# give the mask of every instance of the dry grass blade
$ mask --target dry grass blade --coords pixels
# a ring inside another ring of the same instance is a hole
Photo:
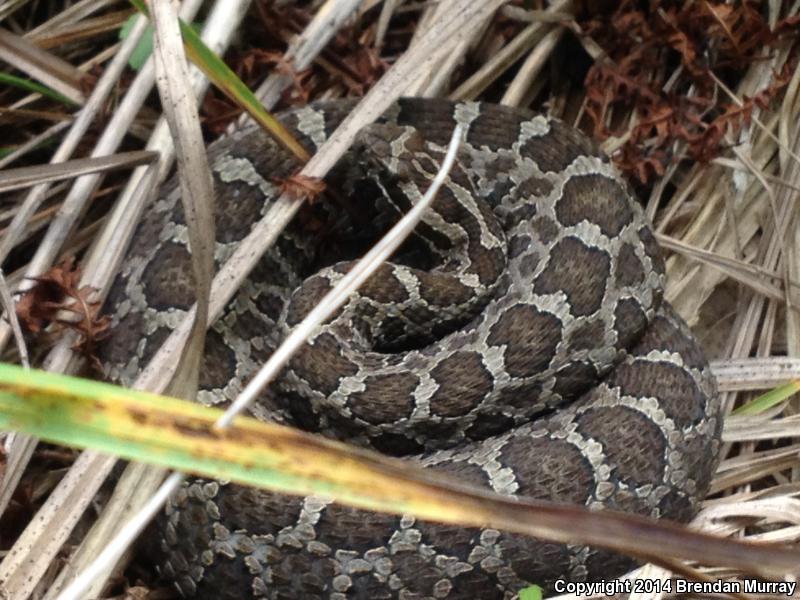
[[[92,535],[87,535],[78,549],[61,571],[42,600],[55,600],[64,597],[69,598],[68,584],[85,589],[81,598],[98,596],[105,580],[112,573],[113,563],[107,566],[105,573],[100,569],[89,573],[91,580],[89,586],[76,582],[79,573],[84,572],[88,565],[95,564],[97,555],[109,550],[110,540],[120,535],[120,524],[130,522],[129,502],[136,506],[145,506],[150,502],[160,507],[163,503],[153,495],[153,490],[158,488],[164,479],[165,470],[142,464],[132,464],[121,476],[118,486],[130,491],[127,497],[128,502],[110,502],[104,510],[103,516],[92,529]]]
[[[763,267],[701,249],[692,247],[686,244],[662,234],[657,234],[658,241],[664,247],[694,258],[698,262],[708,265],[723,272],[733,278],[750,287],[756,292],[764,296],[779,300],[784,300],[784,293],[782,289],[774,285],[770,285],[769,280],[780,278],[778,274]],[[791,280],[790,285],[795,288],[800,288],[800,284]]]
[[[0,20],[4,19],[10,15],[30,1],[31,0],[5,0],[0,3]]]
[[[526,97],[530,95],[530,91],[533,87],[533,82],[537,80],[538,76],[563,34],[564,28],[556,27],[548,32],[540,41],[526,59],[502,98],[501,103],[513,106],[523,105]]]
[[[499,77],[522,56],[543,38],[548,31],[550,27],[544,20],[538,20],[523,30],[511,41],[495,54],[479,69],[470,77],[449,94],[450,99],[473,99]],[[551,5],[547,11],[556,14],[569,13],[573,6],[571,0],[559,0]]]
[[[0,566],[0,580],[7,597],[22,600],[30,595],[50,564],[50,560],[73,530],[76,524],[116,460],[107,456],[94,460],[85,453],[80,456],[37,514],[37,521],[29,525],[13,546],[13,553],[8,554]],[[94,491],[88,499],[83,497],[87,488]],[[29,450],[27,444],[23,450]]]
[[[440,55],[446,54],[461,37],[466,37],[501,1],[474,6],[466,0],[450,3],[450,12],[427,36],[403,55],[345,120],[300,173],[306,177],[322,178],[347,149],[360,129],[377,118],[413,81],[422,64],[434,63]],[[228,261],[220,268],[212,285],[210,321],[217,317],[267,248],[271,246],[279,234],[299,208],[299,204],[288,198],[281,198],[253,228],[248,236],[242,240]],[[187,336],[191,317],[187,316],[174,330],[139,377],[137,385],[145,389],[158,389],[154,382],[165,380],[173,366],[172,359]]]
[[[452,167],[463,130],[456,127],[447,154],[437,175],[421,200],[326,296],[295,328],[290,335],[273,354],[269,362],[265,364],[226,412],[215,424],[216,428],[222,429],[230,427],[233,419],[247,408],[312,333],[313,329],[329,318],[346,300],[399,246],[409,235],[433,200]],[[173,474],[161,486],[154,496],[143,505],[141,511],[130,520],[108,544],[98,556],[73,582],[56,600],[78,600],[92,581],[96,581],[98,575],[109,568],[130,545],[180,484],[183,476]]]
[[[183,474],[173,473],[161,484],[155,494],[148,493],[146,497],[138,498],[141,507],[133,517],[120,528],[118,522],[110,536],[110,540],[92,549],[97,555],[88,557],[88,565],[85,569],[75,573],[63,574],[59,583],[63,584],[69,575],[73,580],[55,597],[53,588],[49,595],[57,600],[80,600],[85,597],[89,587],[97,582],[98,578],[107,577],[109,571],[158,511],[162,509],[170,495],[176,492],[183,478]],[[150,484],[158,484],[163,478],[163,470],[149,467],[147,472],[156,478]],[[136,469],[128,468],[123,477],[131,478]],[[136,479],[134,483],[141,483],[141,479]]]
[[[130,16],[136,13],[132,8],[119,11],[107,13],[93,19],[85,19],[71,26],[67,25],[60,27],[51,34],[39,34],[36,39],[37,45],[43,49],[57,48],[69,44],[73,44],[94,39],[107,32],[117,32]]]
[[[566,21],[571,21],[575,16],[567,10],[560,12],[556,11],[552,7],[546,10],[527,9],[511,5],[506,5],[502,7],[501,11],[504,16],[524,22],[536,23],[540,22],[556,24]]]
[[[77,521],[75,514],[64,515],[70,511],[80,515],[87,505],[105,475],[100,466],[87,474],[75,466],[75,478],[95,477],[94,488],[91,484],[77,489],[77,494],[84,493],[83,502],[75,499],[76,489],[68,489],[62,494],[54,493],[47,501],[51,504],[38,514],[43,518],[28,526],[0,565],[0,581],[9,594],[16,598],[24,599],[30,593]],[[68,159],[106,100],[144,29],[143,20],[123,46],[106,70],[59,147],[51,158],[51,163],[58,163]],[[37,442],[28,436],[14,436],[7,449],[10,459],[0,484],[0,513],[4,512],[32,454]],[[28,222],[48,194],[49,184],[42,184],[34,187],[25,199],[0,243],[0,263],[4,260],[15,244],[24,235]],[[6,321],[0,320],[0,349],[4,346],[11,332]],[[38,276],[48,267],[49,262],[39,270],[28,269],[27,275]],[[69,488],[74,479],[67,477],[61,483]],[[74,343],[69,341],[67,347]]]
[[[101,109],[135,47],[144,31],[145,20],[141,20],[136,29],[132,31],[128,39],[98,82],[85,105],[78,114],[71,128],[51,158],[51,164],[56,164],[69,159],[92,122]],[[36,185],[26,197],[14,218],[6,234],[0,242],[0,265],[4,261],[22,234],[29,220],[41,204],[48,190],[48,184]],[[37,253],[40,257],[27,271],[27,276],[38,276],[53,263],[47,260],[57,248],[53,248],[43,256],[43,251]],[[0,349],[4,346],[8,338],[9,329],[0,320]],[[99,155],[106,155],[113,152],[113,148],[106,151],[101,151]]]
[[[288,362],[288,361],[310,337],[314,329],[326,321],[400,246],[410,235],[431,203],[452,168],[463,132],[460,126],[456,126],[446,155],[436,175],[420,201],[334,286],[293,330],[287,338],[253,378],[216,425],[227,428],[235,417],[253,404],[265,388]]]
[[[712,361],[712,369],[718,381],[719,388],[721,392],[764,390],[772,388],[792,380],[800,380],[800,358],[776,356],[772,357],[731,359]]]
[[[132,151],[105,157],[82,159],[76,159],[55,164],[9,169],[0,172],[0,193],[45,183],[49,183],[88,174],[99,173],[128,168],[151,163],[159,158],[156,153],[145,151]]]
[[[410,90],[456,97],[506,97],[506,102],[544,106],[567,121],[586,125],[592,91],[606,98],[623,88],[601,122],[615,134],[607,142],[622,164],[637,167],[625,153],[651,115],[654,128],[639,140],[644,158],[660,147],[673,162],[650,193],[647,212],[655,221],[669,251],[667,296],[706,343],[728,405],[751,404],[746,393],[799,379],[800,321],[797,283],[800,279],[800,218],[794,196],[800,185],[796,159],[800,128],[800,70],[797,63],[797,2],[729,3],[720,0],[698,3],[619,4],[554,2],[544,11],[504,7],[502,15],[488,19],[491,7],[472,7],[468,2],[384,2],[378,19],[377,1],[327,0],[304,29],[310,15],[286,4],[287,26],[268,34],[291,44],[282,64],[261,86],[271,107],[290,84],[296,97],[336,97],[351,88],[336,77],[335,69],[317,68],[331,57],[313,61],[329,40],[342,59],[350,51],[335,38],[347,38],[367,49],[378,38],[376,58],[407,70],[401,78],[396,68],[382,81],[384,97],[371,96],[374,107],[362,107],[352,130],[369,121],[394,94]],[[796,518],[796,506],[779,500],[798,496],[798,473],[796,399],[785,398],[762,415],[730,418],[725,430],[724,459],[707,506],[729,505],[694,526],[747,539],[800,543],[800,526],[776,519],[784,507]],[[29,595],[115,461],[86,451],[0,565],[0,579],[15,600]],[[106,229],[93,246],[82,283],[96,287],[104,295],[132,228],[170,163],[167,150],[163,163],[135,170]],[[700,138],[719,131],[714,116],[729,110],[745,116],[719,136],[721,156],[708,165],[686,160],[688,138],[662,146],[658,112],[637,112],[642,80],[664,98],[672,111],[688,110],[705,129]],[[90,562],[120,522],[130,518],[125,496],[135,491],[131,506],[141,506],[155,487],[160,474],[148,467],[134,466],[127,473],[92,534],[45,596],[51,600]],[[297,211],[297,204],[283,198],[238,249],[213,283],[209,322],[241,284],[255,260]],[[118,0],[80,0],[23,36],[28,41],[79,39],[82,25],[103,27],[120,19]],[[48,188],[39,185],[31,191],[8,233],[0,236],[0,257],[31,235]],[[138,384],[162,390],[190,328],[186,319],[161,350]],[[0,488],[0,508],[5,506],[36,442],[20,435],[7,440],[9,464]],[[433,45],[419,47],[438,10],[444,21],[477,8],[489,12],[461,22],[459,40],[433,39]],[[0,17],[13,13],[6,27],[22,36],[35,5],[40,13],[58,4],[0,1]],[[593,90],[582,82],[587,60],[632,77]],[[67,161],[97,111],[78,115],[78,121],[51,162]],[[69,335],[49,354],[46,365],[58,371],[75,368]],[[313,173],[323,173],[344,148],[351,133],[346,132],[311,165]],[[7,164],[68,124],[60,122],[47,133],[32,137],[0,163]],[[28,109],[26,118],[55,112],[52,105],[29,106],[33,95],[11,106]],[[107,73],[115,66],[102,64],[117,50],[111,45],[83,64],[98,64]],[[49,257],[64,251],[62,246],[42,251],[30,272],[48,268]],[[129,124],[115,113],[135,109],[127,96],[111,118],[123,132]],[[132,86],[142,102],[147,95],[146,67]],[[99,598],[107,573],[99,575],[86,595]],[[741,34],[760,19],[770,25],[755,37]],[[775,89],[776,107],[763,100],[778,77],[785,87]],[[709,71],[706,82],[686,76],[697,65]],[[9,324],[0,319],[0,347],[11,337]],[[706,577],[736,576],[732,570],[711,570]],[[647,35],[669,25],[668,37],[651,39]],[[657,48],[660,59],[649,63],[646,48]],[[230,10],[242,16],[244,5],[228,0]],[[708,17],[709,28],[697,38],[695,28]],[[160,125],[154,139],[167,139],[166,128]],[[17,269],[9,279],[19,282],[26,271]],[[243,41],[252,33],[254,18],[243,31]],[[91,193],[87,178],[79,195]],[[69,210],[81,209],[74,195]],[[775,504],[750,502],[775,497]],[[70,51],[60,55],[77,65]],[[757,51],[741,54],[750,43]],[[147,148],[162,151],[161,141]],[[692,63],[691,50],[702,50]],[[694,19],[677,18],[694,11]]]
[[[713,164],[722,166],[739,171],[752,172],[751,168],[743,164],[741,161],[722,157],[718,157],[711,162]],[[765,180],[777,186],[784,186],[794,191],[800,191],[800,187],[791,183],[780,177],[767,173],[761,172],[761,174]]]
[[[27,348],[20,324],[14,309],[14,302],[8,285],[2,269],[0,269],[0,305],[10,317],[10,324],[14,335],[21,364],[26,368],[30,368]],[[7,444],[6,451],[9,449]]]
[[[45,22],[35,27],[26,33],[25,37],[37,43],[39,36],[45,36],[50,35],[62,28],[71,26],[85,19],[95,13],[117,3],[117,0],[80,0],[70,6],[59,12]]]
[[[781,473],[794,467],[800,457],[800,446],[794,444],[788,447],[775,450],[761,451],[728,459],[721,463],[709,493],[715,494],[723,490],[743,486],[762,481],[766,478],[780,478]]]
[[[738,417],[728,417],[723,432],[723,441],[732,442],[767,440],[774,440],[782,438],[796,438],[800,422],[800,415],[794,415],[786,417],[773,419],[752,417],[752,415]]]
[[[3,425],[13,422],[51,440],[79,442],[81,432],[94,431],[93,442],[99,449],[117,448],[124,456],[144,458],[142,443],[150,435],[159,450],[148,457],[161,464],[193,466],[204,476],[227,476],[236,481],[296,494],[326,494],[355,507],[394,513],[410,513],[426,520],[503,530],[565,543],[598,546],[627,553],[634,546],[638,555],[680,573],[684,569],[672,563],[674,558],[728,565],[761,575],[783,575],[796,569],[798,554],[794,549],[736,542],[693,532],[669,523],[636,516],[508,496],[475,487],[440,472],[287,427],[261,422],[251,417],[238,419],[229,431],[220,431],[219,411],[164,397],[123,392],[112,386],[30,372],[7,366],[2,369],[0,396],[3,406]],[[777,521],[800,522],[800,500],[765,498],[740,506],[717,507],[705,513],[715,519],[737,515],[755,515]],[[76,600],[104,565],[99,563],[92,572],[82,574],[59,600]],[[162,501],[179,479],[171,476],[167,486],[155,495]],[[115,545],[102,554],[112,559],[121,546]],[[229,458],[231,471],[221,471],[221,460]],[[126,525],[122,530],[131,537],[136,534]],[[104,428],[117,433],[101,437]],[[319,323],[327,315],[315,315]],[[198,460],[198,450],[206,456]]]
[[[379,48],[383,45],[389,25],[391,19],[396,10],[401,6],[403,0],[387,0],[382,3],[381,13],[378,22],[375,35],[375,45]]]
[[[325,4],[317,11],[312,20],[302,33],[291,42],[282,59],[284,64],[291,65],[293,71],[301,71],[309,66],[340,28],[353,14],[361,4],[361,0],[326,0]],[[281,93],[293,83],[293,74],[277,70],[268,76],[255,92],[257,97],[267,109],[273,108],[280,98]],[[244,115],[239,123],[244,122]]]
[[[24,156],[29,152],[35,149],[40,145],[58,134],[71,124],[69,121],[62,121],[51,126],[39,134],[32,137],[24,143],[19,145],[16,149],[9,153],[0,160],[0,170],[13,162]]]
[[[500,3],[475,6],[463,0],[449,3],[449,12],[437,27],[432,28],[427,37],[403,56],[349,118],[345,129],[345,123],[312,160],[302,174],[313,176],[323,176],[326,169],[330,168],[344,151],[362,126],[371,121],[395,98],[400,95],[420,64],[433,62],[437,55],[445,53],[461,36],[467,36]],[[257,223],[216,276],[212,285],[210,315],[210,321],[215,318],[245,278],[264,250],[272,244],[281,230],[299,207],[297,202],[283,198]],[[137,381],[137,387],[154,390],[162,389],[174,368],[174,359],[188,335],[194,311],[193,309],[161,347]],[[100,588],[104,580],[99,577],[95,584]]]
[[[27,598],[46,571],[54,557],[91,501],[116,460],[86,451],[51,495],[0,565],[0,582],[12,597],[22,599]],[[98,82],[72,128],[53,157],[52,162],[59,162],[68,158],[112,90],[145,29],[146,20],[140,18]],[[129,122],[149,93],[153,84],[152,66],[140,74],[108,126],[109,142],[123,135]],[[27,436],[17,436],[12,454],[18,457],[14,469],[7,469],[0,490],[0,508],[5,507],[37,442]],[[91,270],[87,268],[81,284],[107,290],[116,264],[105,247],[100,247]],[[65,371],[78,367],[71,348],[75,340],[66,335],[44,363],[50,370]],[[12,224],[18,224],[19,232],[45,196],[45,186],[36,186]],[[135,172],[132,191],[145,197],[153,185],[147,186],[145,174],[156,175],[157,170],[141,168]],[[190,20],[200,4],[199,0],[184,3],[182,16]],[[18,234],[13,232],[4,237],[0,245],[0,258],[4,249],[11,249]],[[4,344],[9,332],[0,320],[0,339]],[[77,201],[92,188],[93,183],[74,195]],[[97,151],[102,155],[114,151],[98,146]],[[159,135],[169,138],[165,125]],[[97,271],[105,274],[105,280],[101,277],[94,278]],[[136,221],[127,223],[131,230]],[[135,210],[135,205],[122,208]]]
[[[85,98],[80,88],[80,82],[83,74],[69,63],[55,55],[45,51],[26,40],[0,27],[0,58],[47,86],[55,90],[76,104],[80,105],[84,103]]]
[[[147,148],[158,151],[162,158],[157,168],[138,168],[120,196],[118,203],[86,264],[82,285],[89,285],[106,293],[145,203],[169,171],[174,150],[168,128],[163,120],[155,128]],[[57,583],[50,587],[48,598],[54,598],[74,576],[93,560],[95,553],[105,546],[115,531],[120,520],[129,517],[147,500],[156,488],[161,476],[150,467],[138,465],[131,467],[135,472],[122,478],[108,504],[77,554],[67,564]],[[85,451],[80,458],[81,470],[61,482],[40,512],[42,529],[29,532],[32,537],[58,525],[58,533],[70,531],[51,520],[60,517],[72,526],[81,515],[116,461],[92,451]],[[226,46],[245,11],[241,4],[227,0],[216,4],[210,13],[203,30],[203,40],[218,53]],[[154,80],[153,64],[151,59],[141,71],[114,117],[122,120],[136,111],[151,90]],[[75,362],[71,347],[74,341],[67,335],[48,357],[46,364],[50,370],[65,371],[74,368]],[[34,566],[47,565],[63,543],[65,535],[46,539],[47,545],[40,543]],[[182,3],[180,17],[190,22],[199,8],[200,0]],[[206,89],[209,83],[194,70],[194,94],[199,97]],[[25,562],[27,546],[21,549],[21,560],[12,568],[22,577],[33,561]],[[107,572],[97,578],[87,594],[98,595],[111,573]],[[19,593],[28,593],[37,580],[19,578]],[[64,504],[66,498],[71,498],[71,503]],[[36,570],[36,578],[43,572]]]
[[[309,158],[307,151],[291,134],[285,126],[265,109],[255,96],[225,63],[204,45],[193,29],[180,20],[178,24],[186,54],[195,66],[201,69],[206,77],[224,94],[242,108],[271,135],[273,139],[302,162],[306,162]],[[147,8],[141,0],[130,0],[142,13],[147,14]]]
[[[195,398],[204,346],[210,288],[214,267],[214,242],[216,238],[213,217],[213,182],[207,158],[196,104],[193,97],[178,16],[171,2],[153,2],[152,17],[154,28],[154,53],[158,88],[164,113],[170,126],[178,161],[181,196],[192,252],[192,266],[196,296],[196,312],[188,344],[184,348],[169,388],[172,394],[187,398]]]

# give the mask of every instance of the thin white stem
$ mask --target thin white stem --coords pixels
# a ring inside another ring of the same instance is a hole
[[[346,301],[347,297],[361,285],[402,243],[412,231],[431,202],[452,168],[463,134],[462,126],[456,126],[440,169],[423,197],[337,284],[290,334],[214,426],[221,428],[228,427],[234,418],[249,406],[311,334],[316,327],[322,323]],[[99,575],[114,565],[119,558],[158,512],[172,493],[178,489],[184,477],[182,473],[172,473],[164,482],[155,494],[134,517],[129,520],[90,565],[58,596],[56,600],[80,600],[84,592]]]
[[[0,307],[4,310],[9,322],[15,338],[21,363],[24,368],[29,369],[30,367],[27,349],[17,314],[16,315],[15,306],[11,292],[4,275],[3,269],[0,267]]]
[[[171,494],[178,489],[185,476],[181,473],[174,472],[165,480],[156,492],[135,515],[121,528],[117,534],[91,564],[74,579],[69,586],[58,595],[57,600],[81,600],[85,591],[94,581],[101,574],[112,567],[148,524],[162,508]]]
[[[455,128],[445,157],[439,171],[421,200],[338,282],[291,333],[259,371],[215,425],[221,428],[227,427],[235,417],[252,404],[261,392],[274,378],[291,357],[306,341],[315,329],[329,318],[401,244],[413,230],[432,201],[451,169],[462,137],[462,129],[460,125]]]

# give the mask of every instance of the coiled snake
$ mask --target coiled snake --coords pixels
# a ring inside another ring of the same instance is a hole
[[[554,119],[500,106],[404,98],[364,133],[329,178],[373,224],[385,224],[416,201],[433,177],[456,122],[467,128],[458,162],[429,213],[395,263],[385,265],[335,319],[324,325],[254,410],[259,417],[367,445],[505,494],[602,507],[676,520],[690,519],[707,489],[716,461],[721,423],[713,376],[686,326],[662,298],[663,266],[655,239],[632,196],[607,159],[584,136]],[[161,522],[157,553],[162,573],[187,596],[206,598],[509,598],[530,582],[550,587],[555,579],[592,580],[621,574],[630,561],[603,551],[555,544],[489,530],[473,530],[350,509],[313,498],[297,498],[194,479],[184,487]],[[232,399],[273,348],[352,263],[324,260],[335,245],[351,258],[364,224],[342,225],[343,215],[335,214],[332,229],[340,234],[320,252],[321,217],[313,214],[283,233],[209,333],[200,399],[214,404]],[[129,384],[193,301],[185,228],[174,185],[144,217],[110,297],[115,327],[101,354],[109,377]],[[249,129],[218,142],[209,149],[217,193],[217,260],[222,261],[276,196],[275,177],[286,177],[297,165],[261,131]],[[282,119],[311,150],[323,142],[354,103],[338,100],[287,112]]]

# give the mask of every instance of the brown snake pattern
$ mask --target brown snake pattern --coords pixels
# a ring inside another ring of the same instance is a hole
[[[414,203],[434,176],[456,121],[467,129],[457,166],[397,263],[387,264],[334,319],[324,325],[253,411],[256,416],[376,448],[502,493],[686,521],[695,513],[716,464],[721,422],[714,380],[687,327],[662,298],[663,266],[655,239],[638,205],[607,159],[583,135],[553,119],[499,106],[404,98],[364,133],[328,179],[377,224]],[[629,560],[590,548],[560,545],[490,530],[473,530],[350,509],[316,498],[294,498],[217,482],[193,480],[184,486],[151,538],[162,574],[186,595],[204,598],[510,598],[529,582],[549,586],[558,578],[576,581],[614,576],[630,565]],[[314,217],[290,227],[265,257],[209,333],[199,399],[213,405],[231,400],[284,335],[352,264],[322,259]],[[129,383],[193,302],[185,227],[175,185],[145,215],[110,297],[115,328],[101,352],[109,378]],[[217,261],[223,261],[277,194],[271,178],[288,176],[297,166],[261,131],[250,129],[214,144],[209,150],[217,190]],[[338,100],[287,112],[282,119],[313,152],[354,104]],[[335,228],[348,232],[360,229],[334,214]]]

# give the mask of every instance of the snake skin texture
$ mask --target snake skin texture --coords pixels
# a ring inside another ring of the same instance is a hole
[[[721,420],[715,384],[704,357],[686,326],[663,299],[664,267],[653,233],[628,188],[608,161],[584,135],[556,120],[520,110],[480,103],[408,98],[400,100],[376,124],[366,128],[329,177],[329,185],[349,197],[352,211],[314,206],[281,235],[209,333],[199,398],[212,406],[230,402],[288,332],[349,268],[362,236],[383,229],[418,200],[436,172],[456,122],[467,129],[457,164],[413,238],[316,334],[252,411],[258,417],[376,449],[501,493],[682,521],[694,515],[716,468]],[[184,596],[211,599],[258,598],[475,599],[510,598],[531,582],[551,588],[555,580],[585,581],[618,576],[633,564],[628,559],[600,550],[351,509],[314,497],[293,497],[195,478],[187,482],[148,537],[151,559]],[[144,217],[109,299],[114,329],[100,353],[109,379],[129,384],[194,301],[186,231],[174,181]],[[208,148],[216,185],[217,261],[222,263],[279,194],[274,179],[289,176],[298,166],[260,130],[248,128]],[[355,103],[336,100],[290,111],[281,118],[311,152],[326,139]]]

